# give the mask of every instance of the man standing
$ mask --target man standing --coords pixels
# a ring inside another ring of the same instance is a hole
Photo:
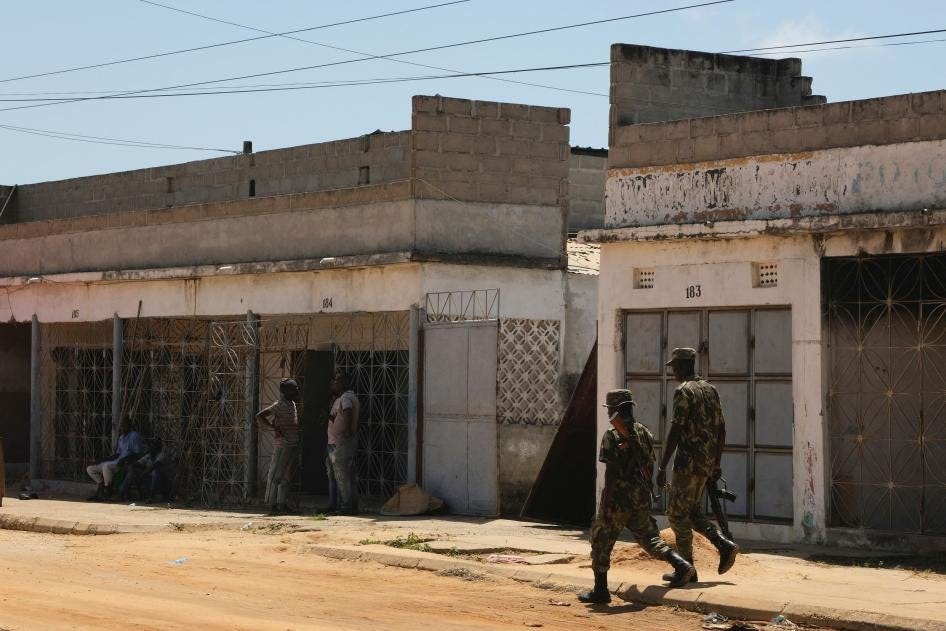
[[[604,433],[598,459],[605,464],[605,481],[600,500],[598,512],[591,529],[592,565],[595,581],[594,589],[579,593],[579,601],[593,603],[610,603],[607,579],[611,553],[616,540],[624,528],[630,530],[640,546],[655,558],[666,560],[674,567],[674,573],[665,576],[671,587],[681,587],[691,580],[694,568],[663,541],[651,513],[652,503],[652,477],[655,458],[653,446],[654,438],[647,428],[634,420],[632,394],[628,389],[608,391],[606,398],[607,412],[614,428]]]
[[[288,378],[281,380],[279,385],[280,399],[258,413],[256,417],[256,421],[273,432],[273,450],[267,475],[267,482],[264,501],[270,506],[270,515],[288,514],[287,497],[293,468],[296,458],[300,435],[296,403],[299,389],[295,380]]]
[[[691,348],[675,348],[668,363],[680,384],[674,392],[672,422],[657,477],[658,488],[666,485],[666,466],[675,452],[672,483],[669,490],[667,512],[669,522],[676,538],[676,547],[679,554],[692,564],[693,559],[692,542],[694,528],[707,537],[716,548],[720,557],[718,573],[723,575],[734,565],[739,547],[724,537],[715,524],[704,515],[701,505],[704,489],[711,478],[715,480],[721,475],[721,460],[726,436],[724,419],[718,394],[715,387],[695,374],[696,351]],[[695,572],[691,580],[698,580]]]
[[[346,373],[338,371],[332,383],[332,392],[336,396],[329,415],[327,434],[327,449],[326,466],[330,487],[334,486],[337,490],[334,497],[330,497],[330,511],[339,514],[357,514],[358,510],[357,483],[355,467],[355,460],[357,448],[357,435],[360,412],[360,402],[351,388],[351,381]]]
[[[87,473],[97,485],[96,493],[88,499],[92,501],[101,501],[109,499],[112,493],[112,481],[115,473],[119,468],[123,468],[135,461],[140,457],[143,451],[140,434],[131,428],[130,419],[127,415],[122,418],[119,428],[119,436],[116,451],[105,459],[87,466]]]

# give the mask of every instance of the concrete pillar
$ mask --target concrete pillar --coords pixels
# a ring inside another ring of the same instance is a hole
[[[39,479],[40,475],[41,441],[42,423],[40,369],[40,347],[41,343],[40,324],[35,313],[32,318],[30,357],[30,458],[29,463],[31,480]]]
[[[116,313],[113,317],[112,380],[112,397],[111,406],[112,428],[112,443],[116,444],[118,436],[118,430],[121,420],[123,395],[122,386],[123,344],[123,321]]]
[[[258,440],[255,416],[259,408],[259,338],[260,320],[258,315],[248,310],[247,319],[248,336],[252,341],[252,346],[247,355],[245,394],[246,407],[245,426],[245,463],[244,474],[245,498],[255,497],[258,475]]]
[[[407,457],[407,483],[418,483],[420,478],[419,463],[420,455],[418,451],[419,443],[418,411],[419,405],[418,399],[420,392],[419,383],[420,373],[420,334],[423,310],[416,306],[412,306],[410,311],[408,373],[408,395],[407,406],[408,434]]]

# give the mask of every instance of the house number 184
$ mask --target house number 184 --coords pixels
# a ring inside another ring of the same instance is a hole
[[[691,285],[686,288],[685,293],[687,299],[697,298],[701,297],[701,285]]]

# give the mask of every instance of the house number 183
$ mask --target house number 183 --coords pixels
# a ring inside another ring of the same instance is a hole
[[[686,288],[685,293],[687,299],[697,298],[701,297],[701,285],[691,285]]]

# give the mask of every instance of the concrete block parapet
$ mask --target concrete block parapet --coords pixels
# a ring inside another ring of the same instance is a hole
[[[611,49],[611,82],[610,143],[613,147],[621,126],[720,115],[725,113],[793,106],[823,102],[824,98],[812,94],[812,78],[802,75],[802,62],[798,58],[772,59],[614,43]]]
[[[419,95],[412,100],[411,175],[415,197],[464,201],[546,205],[564,208],[568,201],[560,194],[566,189],[569,172],[569,133],[570,111],[565,108],[542,107],[523,104],[491,102]]]
[[[623,126],[614,133],[609,169],[652,167],[699,161],[729,159],[771,154],[804,152],[835,148],[946,140],[946,90],[853,101],[764,110],[682,121]],[[702,139],[703,150],[694,152],[693,147],[697,139]],[[681,134],[683,125],[688,126],[689,135]]]

